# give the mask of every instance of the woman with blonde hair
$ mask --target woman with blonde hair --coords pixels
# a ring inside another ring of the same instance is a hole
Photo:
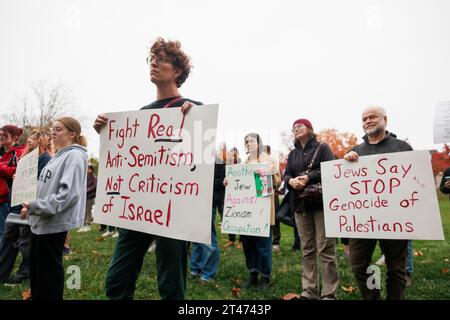
[[[38,183],[37,200],[29,203],[23,203],[21,214],[22,219],[28,218],[32,233],[30,256],[30,280],[31,292],[33,300],[62,300],[64,288],[63,249],[66,236],[69,230],[78,228],[83,225],[86,199],[86,189],[87,167],[88,160],[85,137],[81,135],[81,126],[77,119],[69,117],[63,117],[56,120],[53,125],[52,139],[57,149],[57,153],[47,164],[40,174]]]

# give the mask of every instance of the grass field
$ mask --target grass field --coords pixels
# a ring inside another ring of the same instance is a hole
[[[234,247],[225,249],[220,248],[220,265],[218,274],[213,282],[206,284],[201,284],[197,279],[188,278],[186,299],[278,299],[285,294],[290,292],[299,293],[301,289],[302,256],[300,251],[290,251],[293,240],[292,228],[282,225],[281,251],[273,254],[273,265],[272,284],[271,288],[264,292],[242,289],[237,297],[232,294],[233,288],[240,288],[247,279],[248,275],[242,250]],[[440,207],[446,241],[414,241],[414,251],[420,251],[423,255],[414,257],[414,264],[413,285],[406,290],[406,298],[423,300],[434,299],[450,299],[450,244],[450,202],[447,198],[440,195]],[[108,266],[114,246],[115,239],[109,238],[104,241],[96,241],[100,234],[96,225],[88,233],[72,233],[71,247],[72,253],[65,257],[65,269],[72,265],[80,266],[81,274],[81,289],[65,289],[65,299],[71,300],[88,299],[106,299],[104,291],[104,276]],[[147,253],[141,274],[137,284],[135,299],[159,299],[156,280],[155,254]],[[359,291],[345,290],[350,287],[357,288],[347,260],[343,254],[342,244],[339,244],[337,253],[340,278],[340,284],[338,294],[339,299],[346,300],[360,299]],[[25,283],[14,287],[0,285],[0,299],[21,299],[21,292],[29,286]],[[227,241],[226,235],[219,234],[220,247]],[[374,261],[381,255],[378,248],[374,255]],[[385,288],[383,279],[381,288]],[[386,270],[382,267],[384,276]]]

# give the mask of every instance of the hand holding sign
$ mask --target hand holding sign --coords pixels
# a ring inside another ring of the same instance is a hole
[[[93,127],[97,133],[100,133],[101,129],[105,127],[108,123],[108,118],[106,114],[99,114],[95,120],[93,126]],[[191,102],[187,101],[185,101],[181,107],[181,111],[183,115],[187,114],[193,105]]]
[[[344,158],[346,160],[351,162],[355,162],[358,161],[359,156],[355,151],[351,151],[345,155]]]
[[[194,104],[188,101],[185,101],[181,107],[181,111],[183,115],[187,114],[189,110],[190,110],[193,105]]]
[[[422,239],[432,240],[443,239],[443,233],[429,153],[425,151],[412,151],[360,157],[358,162],[339,160],[321,163],[326,233],[327,237],[366,238],[383,239]]]
[[[18,163],[16,171],[13,182],[12,191],[11,206],[19,205],[26,200],[27,202],[36,200],[37,190],[38,156],[39,158],[39,148],[35,148],[34,150],[22,157]]]
[[[153,109],[129,112],[113,113],[98,116],[94,125],[100,132],[100,161],[94,221],[99,223],[172,238],[208,244],[211,240],[211,205],[214,168],[214,157],[208,148],[214,147],[218,105],[192,107],[186,103],[183,112],[189,111],[190,117],[186,117],[176,108]],[[100,130],[106,125],[107,130]],[[207,143],[203,147],[204,139]]]
[[[22,204],[22,208],[20,214],[20,218],[24,220],[28,218],[29,212],[29,203],[25,202]]]
[[[268,237],[270,230],[271,197],[258,197],[254,171],[262,168],[260,164],[239,164],[235,165],[228,165],[226,168],[226,177],[223,184],[226,186],[225,195],[224,211],[222,225],[222,233],[240,234],[247,235]],[[264,171],[270,167],[264,166]],[[263,187],[260,193],[263,194]],[[265,177],[271,177],[270,175]],[[270,178],[270,184],[272,183]]]
[[[255,169],[254,173],[260,176],[264,176],[273,175],[276,173],[275,167],[274,169],[273,166],[269,166],[271,167],[262,167]]]
[[[108,118],[107,118],[106,114],[99,114],[95,120],[93,126],[93,127],[97,133],[100,133],[101,129],[105,127],[106,126],[108,122]]]

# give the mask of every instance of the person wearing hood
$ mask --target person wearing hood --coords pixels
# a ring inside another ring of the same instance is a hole
[[[0,158],[0,240],[3,238],[6,218],[9,213],[13,177],[16,171],[17,163],[25,150],[25,145],[18,144],[18,141],[22,135],[23,131],[24,130],[14,125],[5,125],[0,130],[0,143],[2,146],[2,151],[3,153]]]
[[[27,218],[32,232],[30,254],[30,286],[33,300],[62,300],[64,289],[64,271],[62,258],[65,239],[69,230],[83,226],[86,202],[86,189],[88,158],[85,137],[81,135],[81,126],[77,119],[69,117],[62,117],[54,122],[52,137],[57,148],[57,152],[44,168],[39,177],[37,189],[37,200],[29,203],[25,202],[22,204],[21,219]]]
[[[387,269],[386,289],[388,300],[398,300],[403,299],[407,281],[406,264],[408,244],[408,240],[374,239],[355,239],[351,238],[349,242],[349,255],[351,266],[363,299],[368,300],[380,299],[380,289],[375,287],[370,290],[367,285],[367,279],[371,274],[367,273],[367,269],[371,263],[373,253],[378,241],[385,258]],[[344,156],[345,160],[353,162],[358,160],[359,156],[408,151],[413,151],[412,147],[406,142],[396,138],[396,135],[386,130],[387,120],[387,116],[385,110],[380,107],[369,107],[362,112],[362,126],[366,135],[363,138],[364,142],[358,145],[351,151]]]
[[[321,162],[330,161],[335,159],[332,151],[326,143],[320,143],[317,139],[310,121],[306,119],[298,119],[293,123],[292,130],[295,140],[294,144],[295,148],[289,153],[284,178],[285,184],[291,192],[290,195],[296,223],[300,239],[303,258],[302,288],[301,299],[315,300],[319,299],[328,300],[337,300],[336,292],[339,281],[336,258],[336,239],[326,237],[325,233],[324,212],[322,199],[316,201],[300,198],[300,194],[307,185],[321,182]],[[319,293],[318,271],[319,273],[318,258],[320,258],[322,278],[322,289]]]

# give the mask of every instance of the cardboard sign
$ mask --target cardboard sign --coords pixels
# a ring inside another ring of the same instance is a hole
[[[35,148],[34,150],[27,154],[22,158],[18,162],[16,170],[15,177],[13,181],[12,190],[11,206],[21,205],[24,202],[31,202],[36,200],[37,192],[37,181],[39,150],[39,148]]]
[[[437,144],[442,143],[446,143],[450,142],[450,101],[442,102],[438,103],[435,109],[434,120],[434,143]]]
[[[258,164],[248,164],[226,165],[226,178],[228,182],[225,192],[225,197],[223,217],[221,231],[222,233],[237,234],[256,236],[269,237],[270,233],[271,196],[262,196],[261,189],[258,197],[257,192],[254,174],[255,169],[265,168],[268,171],[272,165],[268,163],[260,163]]]
[[[328,237],[385,239],[405,239],[444,240],[441,219],[431,166],[431,155],[426,151],[412,151],[368,156],[361,156],[357,162],[349,162],[345,160],[330,161],[321,163],[326,235]]]
[[[194,106],[184,117],[179,108],[155,109],[107,114],[108,124],[100,133],[100,149],[99,170],[94,222],[176,239],[211,244],[211,230],[215,142],[217,123],[218,105]]]

